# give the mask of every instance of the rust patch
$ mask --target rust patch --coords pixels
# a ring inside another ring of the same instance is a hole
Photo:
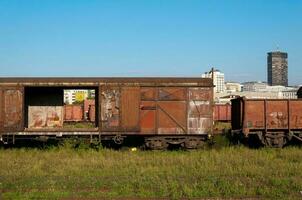
[[[63,107],[61,106],[29,106],[28,111],[28,128],[50,128],[63,127]]]
[[[20,128],[22,124],[23,114],[23,94],[21,90],[15,89],[6,89],[8,90],[4,90],[4,128],[12,129],[15,128]]]
[[[188,115],[188,133],[191,134],[203,134],[210,133],[212,126],[213,113],[211,101],[212,92],[213,91],[208,88],[190,88],[189,91]]]
[[[267,101],[267,111],[266,115],[267,119],[267,128],[270,129],[286,129],[288,126],[288,116],[287,105],[287,101]]]
[[[121,104],[121,121],[122,129],[125,131],[139,131],[139,116],[140,96],[140,91],[139,87],[124,87],[123,89],[122,87]]]
[[[182,101],[186,100],[186,90],[185,88],[181,88],[167,87],[168,88],[162,87],[164,88],[159,88],[159,93],[158,91],[159,99],[160,100],[175,100]]]
[[[174,101],[165,102],[161,101],[163,102],[158,102],[158,133],[161,134],[178,134],[185,133],[186,131],[186,102]]]
[[[65,105],[64,108],[64,121],[82,121],[83,119],[83,107],[80,105]]]
[[[106,131],[114,131],[119,128],[120,124],[120,88],[116,87],[104,87],[102,88],[101,97],[101,117],[102,129]]]
[[[157,95],[156,94],[156,88],[150,87],[142,87],[141,90],[141,100],[147,101],[150,100],[155,100]]]

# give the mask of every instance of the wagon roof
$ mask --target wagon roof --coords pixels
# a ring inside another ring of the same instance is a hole
[[[128,85],[126,84],[134,85],[132,84],[141,85],[177,85],[192,86],[196,86],[213,87],[212,79],[208,78],[188,77],[4,77],[0,79],[0,85],[18,85],[23,86],[39,85],[60,86],[64,85],[69,86],[67,85],[78,86],[95,86],[105,84],[121,84]]]

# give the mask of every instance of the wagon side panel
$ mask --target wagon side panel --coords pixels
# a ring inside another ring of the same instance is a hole
[[[288,108],[287,101],[285,100],[268,100],[267,103],[266,107],[267,129],[287,129],[288,127]]]
[[[121,122],[122,130],[125,131],[134,131],[136,132],[140,130],[139,123],[139,114],[140,108],[139,110],[140,102],[140,88],[138,87],[123,87],[121,91],[121,111],[120,109],[121,115]]]
[[[3,125],[4,121],[3,120],[4,116],[3,107],[3,91],[1,87],[0,88],[0,135],[2,131],[3,133]]]
[[[302,100],[293,100],[289,102],[290,116],[290,129],[297,129],[302,130]]]
[[[259,100],[255,101],[251,100],[245,100],[243,103],[243,120],[244,118],[243,124],[244,122],[243,127],[245,129],[265,129],[265,101],[263,100]]]
[[[188,133],[191,134],[208,134],[212,132],[213,124],[213,93],[212,88],[205,88],[201,87],[203,88],[189,88],[188,93],[188,113],[187,117],[188,129]]]
[[[3,104],[2,110],[3,108],[2,114],[3,112],[2,118],[3,116],[3,130],[6,131],[12,132],[21,131],[23,130],[24,119],[23,106],[24,97],[24,92],[23,88],[4,88],[3,91],[2,102],[3,100],[2,106]]]

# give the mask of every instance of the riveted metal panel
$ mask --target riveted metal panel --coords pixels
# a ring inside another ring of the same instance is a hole
[[[213,110],[212,99],[213,93],[211,88],[189,88],[188,93],[188,133],[191,134],[206,134],[211,133],[212,128],[213,124]]]
[[[152,101],[143,101],[141,102],[140,111],[140,123],[141,133],[155,133],[156,131],[156,102]]]
[[[161,101],[170,100],[168,101],[173,100],[182,101],[186,100],[186,88],[181,87],[160,87],[158,93],[158,99]]]
[[[290,129],[302,129],[302,100],[291,100],[290,102],[289,100],[289,104],[290,122]]]
[[[212,95],[213,91],[212,88],[207,87],[203,88],[205,87],[201,87],[199,88],[190,88],[189,91],[189,99],[192,100],[205,100],[209,101],[212,100],[213,94]]]
[[[152,87],[142,87],[141,90],[141,100],[143,101],[147,101],[154,100],[158,97],[157,96],[156,88]]]
[[[187,106],[185,101],[161,101],[157,103],[158,113],[158,134],[182,134],[186,133],[186,110]]]
[[[264,100],[258,101],[253,101],[247,100],[249,101],[245,101],[244,108],[245,115],[244,128],[253,129],[264,129],[265,127],[265,102]]]
[[[267,129],[287,129],[288,127],[288,118],[287,101],[281,100],[279,101],[267,101],[267,110],[266,114],[267,120]]]
[[[229,104],[225,104],[221,105],[217,104],[214,107],[214,121],[231,121],[231,105]]]
[[[3,105],[4,105],[3,100],[3,91],[1,87],[0,88],[0,134],[3,130],[4,132],[3,127],[4,120],[3,116],[4,118]]]
[[[3,109],[4,113],[3,120],[4,121],[3,126],[5,131],[19,131],[23,129],[23,88],[4,88],[3,93]]]
[[[64,121],[75,121],[73,122],[79,121],[83,121],[83,106],[81,105],[64,105]]]
[[[121,96],[121,120],[122,130],[127,131],[139,131],[139,113],[140,99],[141,97],[140,92],[140,88],[138,87],[122,87]]]

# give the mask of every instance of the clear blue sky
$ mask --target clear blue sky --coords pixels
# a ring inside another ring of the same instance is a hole
[[[256,80],[266,80],[266,53],[279,46],[281,50],[289,53],[289,76],[290,84],[302,84],[302,0],[147,0],[106,0],[0,0],[0,76],[151,76],[198,76],[213,66],[225,72],[227,80],[245,81]]]

